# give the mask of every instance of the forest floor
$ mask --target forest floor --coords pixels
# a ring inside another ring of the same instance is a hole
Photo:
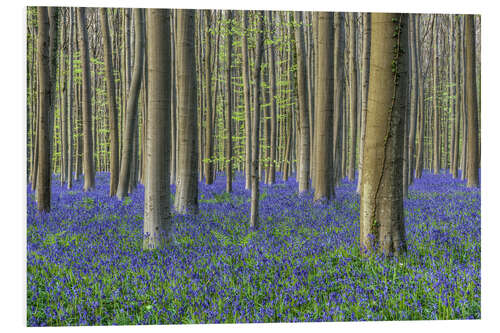
[[[133,194],[123,201],[108,196],[108,173],[99,173],[96,178],[96,189],[88,193],[82,192],[82,181],[77,181],[72,191],[62,188],[57,180],[53,180],[51,213],[38,215],[33,192],[28,188],[27,211],[27,326],[168,324],[191,323],[393,320],[467,319],[480,318],[480,260],[481,256],[480,189],[467,189],[465,182],[452,179],[450,174],[433,175],[427,172],[409,188],[409,196],[405,203],[405,218],[408,252],[400,258],[385,260],[379,257],[361,258],[359,254],[359,197],[355,192],[355,183],[345,181],[336,191],[336,199],[327,204],[312,204],[312,194],[298,196],[296,179],[261,186],[260,206],[261,230],[249,232],[250,191],[244,190],[244,178],[240,173],[234,178],[232,195],[225,194],[225,177],[219,174],[214,185],[200,184],[200,214],[196,216],[173,215],[176,244],[160,250],[142,252],[144,188],[141,184]]]

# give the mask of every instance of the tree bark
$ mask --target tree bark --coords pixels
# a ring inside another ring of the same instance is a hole
[[[357,116],[358,100],[357,68],[356,59],[357,54],[356,23],[355,13],[349,13],[349,57],[350,89],[349,87],[350,95],[349,111],[350,121],[350,140],[349,144],[350,148],[349,156],[348,179],[350,181],[354,181],[355,173],[356,150],[357,134],[357,124],[356,120]]]
[[[147,9],[147,29],[148,85],[148,110],[146,156],[146,176],[144,214],[144,234],[148,236],[143,241],[143,249],[152,249],[165,246],[169,241],[171,237],[170,199],[169,175],[170,143],[169,130],[171,94],[170,85],[171,81],[170,46],[170,24],[169,11],[164,9]]]
[[[50,27],[47,7],[38,7],[38,37],[37,54],[39,85],[39,104],[37,137],[38,137],[38,162],[36,182],[36,198],[39,211],[49,212],[51,207],[50,201],[51,199],[51,158],[50,143],[51,139],[50,134],[50,113],[52,108],[51,101],[52,85],[50,79],[50,63],[49,50],[50,40],[49,29]]]
[[[316,15],[318,22],[318,65],[316,95],[316,122],[315,129],[316,131],[315,150],[314,156],[315,160],[314,167],[316,185],[314,193],[314,202],[333,199],[335,195],[333,183],[333,150],[331,146],[333,139],[333,100],[334,82],[333,80],[334,60],[332,56],[334,39],[333,30],[333,13],[329,12],[321,12]]]
[[[295,27],[295,36],[297,60],[297,90],[298,94],[297,98],[299,113],[299,131],[300,139],[298,175],[299,187],[299,193],[303,193],[309,190],[310,166],[310,138],[309,117],[309,113],[307,109],[308,102],[307,95],[307,84],[304,42],[303,26]],[[295,12],[295,21],[300,22],[302,21],[302,12]]]
[[[132,174],[131,173],[132,165],[135,161],[134,156],[134,139],[137,125],[138,109],[138,101],[142,75],[144,53],[144,39],[142,26],[143,24],[142,10],[138,8],[134,8],[135,34],[135,54],[133,75],[128,96],[126,114],[126,122],[123,140],[119,179],[116,195],[120,200],[128,194]]]
[[[118,182],[119,170],[118,147],[118,122],[115,92],[115,85],[113,73],[112,56],[111,42],[108,23],[107,8],[100,8],[100,21],[102,33],[102,40],[104,48],[104,57],[107,99],[109,132],[110,138],[110,180],[109,195],[113,197],[116,193]]]
[[[370,46],[371,22],[371,13],[362,13],[363,21],[363,39],[362,44],[363,50],[361,70],[361,80],[362,84],[361,95],[361,117],[360,140],[358,168],[358,177],[357,188],[356,190],[358,194],[360,193],[361,181],[361,177],[363,165],[363,154],[366,130],[366,123],[367,103],[369,80],[369,68]]]
[[[86,191],[92,190],[95,186],[95,179],[94,160],[92,136],[92,117],[91,110],[90,71],[90,61],[88,53],[88,43],[85,7],[80,7],[77,9],[78,13],[79,37],[80,53],[82,68],[82,96],[83,138],[83,162],[84,184],[83,190]]]
[[[361,191],[360,224],[360,234],[361,248],[369,252],[373,251],[380,252],[388,256],[403,252],[406,248],[403,207],[402,184],[403,148],[401,139],[405,123],[404,111],[407,106],[407,30],[408,23],[407,14],[390,14],[372,13],[372,47],[370,61],[370,80],[368,100],[368,111],[366,121],[366,134]]]
[[[465,15],[465,44],[466,60],[465,64],[466,70],[466,92],[467,114],[467,172],[467,187],[479,187],[479,162],[478,147],[479,143],[478,134],[478,114],[476,76],[476,53],[475,30],[475,26],[474,15]]]
[[[198,180],[197,182],[198,168],[197,121],[197,96],[195,46],[195,11],[182,9],[176,11],[176,24],[177,28],[176,39],[177,60],[176,73],[178,88],[178,139],[179,147],[177,176],[179,179],[176,189],[175,202],[175,210],[181,214],[198,214]]]
[[[232,151],[232,100],[233,96],[231,78],[232,54],[232,19],[233,15],[231,9],[226,12],[227,25],[226,48],[226,94],[225,127],[226,132],[225,149],[225,163],[226,185],[226,192],[231,193],[232,191],[232,158],[233,160]]]
[[[259,227],[258,207],[259,201],[259,176],[258,172],[259,158],[259,129],[260,119],[259,115],[260,107],[260,89],[261,67],[261,63],[263,55],[263,43],[261,35],[263,29],[264,11],[257,11],[259,23],[258,21],[256,34],[255,65],[253,74],[254,80],[254,97],[253,102],[254,106],[253,110],[252,129],[252,168],[251,201],[250,229],[258,229]]]

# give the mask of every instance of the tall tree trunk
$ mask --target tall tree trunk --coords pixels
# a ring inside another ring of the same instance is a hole
[[[172,73],[171,80],[171,114],[170,118],[171,132],[171,152],[170,175],[170,185],[176,184],[177,166],[177,122],[177,88],[175,70],[176,66],[176,62],[175,29],[175,22],[174,15],[175,11],[170,11],[171,18],[170,22],[171,26],[171,73]]]
[[[335,195],[333,181],[333,150],[331,146],[333,133],[333,99],[334,83],[333,78],[334,60],[332,56],[334,39],[333,30],[333,13],[329,12],[321,12],[316,15],[318,22],[318,62],[316,106],[316,122],[315,129],[317,134],[314,147],[315,151],[314,156],[315,160],[314,167],[316,185],[314,195],[314,201],[331,200]],[[297,36],[297,41],[301,40],[301,36]]]
[[[206,22],[205,37],[206,48],[205,53],[205,102],[206,106],[205,133],[205,161],[204,166],[205,180],[207,185],[213,184],[214,179],[213,174],[214,164],[213,160],[214,156],[213,147],[214,143],[213,134],[213,130],[212,115],[214,111],[212,107],[212,53],[211,49],[212,43],[212,33],[210,32],[211,26],[211,17],[212,15],[210,10],[204,10]]]
[[[68,63],[69,70],[68,81],[69,79],[67,92],[68,94],[68,108],[67,117],[68,117],[67,124],[68,122],[67,131],[68,153],[67,174],[66,172],[67,180],[67,188],[72,189],[73,174],[73,109],[74,104],[73,97],[73,46],[74,24],[74,9],[69,7],[69,22],[70,30],[68,42],[68,52],[69,56]]]
[[[135,161],[133,151],[135,133],[137,125],[138,101],[142,75],[143,63],[144,39],[142,26],[143,24],[142,10],[138,8],[134,8],[135,34],[135,49],[134,70],[127,102],[126,117],[126,125],[123,140],[122,153],[120,167],[119,181],[116,195],[120,200],[128,194],[129,186],[131,179],[131,171],[132,165]]]
[[[36,191],[36,198],[39,211],[49,212],[51,207],[50,203],[51,195],[51,158],[50,143],[51,139],[50,134],[50,114],[52,107],[51,103],[52,85],[50,79],[50,63],[52,60],[49,56],[50,37],[49,32],[49,17],[47,7],[38,7],[38,36],[37,55],[39,82],[39,116],[37,133],[38,141],[38,162],[36,182],[37,182]]]
[[[251,183],[251,121],[250,91],[249,80],[249,70],[248,57],[247,36],[248,32],[247,30],[248,22],[247,15],[247,11],[243,10],[242,13],[242,31],[243,29],[242,38],[242,67],[244,104],[245,112],[245,189],[250,189]]]
[[[87,25],[86,20],[85,7],[80,7],[77,9],[78,13],[80,55],[82,67],[82,105],[83,127],[83,155],[84,191],[92,190],[95,186],[94,156],[93,152],[92,131],[91,97],[90,84],[90,61],[88,53],[88,48]]]
[[[463,66],[461,59],[461,49],[460,45],[462,44],[461,36],[462,37],[460,26],[460,22],[459,15],[455,15],[454,19],[456,20],[456,35],[455,58],[455,81],[456,85],[455,90],[455,109],[454,130],[455,134],[453,144],[453,151],[452,174],[453,178],[457,178],[458,176],[459,154],[460,130],[460,118],[462,111],[463,106],[461,102],[461,70]]]
[[[256,41],[254,70],[253,74],[255,91],[254,89],[252,129],[252,172],[251,179],[252,177],[251,192],[251,204],[250,227],[252,229],[258,229],[259,227],[258,209],[259,197],[259,176],[258,171],[259,159],[258,161],[259,153],[259,129],[260,119],[259,115],[260,107],[260,89],[261,67],[261,63],[263,55],[263,42],[261,32],[263,31],[264,11],[258,11],[258,23],[256,35]]]
[[[433,103],[433,136],[434,140],[433,149],[433,170],[434,174],[438,174],[440,169],[440,146],[440,113],[438,107],[438,98],[437,94],[438,84],[438,36],[437,17],[435,14],[433,24],[433,54],[432,59],[433,63],[432,67],[433,71],[432,78],[433,76],[433,95],[432,99]]]
[[[233,15],[231,9],[226,12],[227,25],[226,48],[226,102],[225,127],[226,131],[225,152],[225,163],[226,185],[226,192],[231,193],[232,191],[232,158],[233,160],[232,151],[232,93],[231,73],[232,59],[232,33],[231,31]]]
[[[476,53],[475,30],[475,26],[474,15],[465,15],[465,47],[466,55],[465,59],[466,75],[466,92],[467,114],[467,164],[466,168],[467,172],[467,187],[479,187],[479,160],[478,147],[479,143],[478,134],[478,115],[476,75]]]
[[[270,139],[270,162],[268,175],[267,184],[275,184],[276,150],[277,150],[276,145],[277,116],[276,115],[277,111],[276,100],[275,98],[276,94],[276,83],[275,60],[275,49],[274,43],[269,46],[269,70],[270,92],[270,110],[271,114]],[[268,15],[270,34],[270,39],[274,41],[273,14],[269,10]]]
[[[358,90],[357,77],[357,66],[356,62],[357,54],[356,22],[355,13],[349,13],[349,65],[350,81],[349,79],[350,87],[350,101],[349,105],[350,109],[349,111],[350,121],[350,144],[349,142],[350,149],[349,160],[348,177],[349,181],[354,181],[355,173],[356,150],[357,134],[357,128],[356,123],[358,103],[358,95],[357,88]]]
[[[418,124],[418,134],[417,149],[415,167],[415,178],[419,179],[422,175],[422,171],[424,166],[424,132],[426,120],[425,119],[426,112],[424,106],[425,106],[424,97],[424,82],[421,67],[422,67],[420,57],[420,44],[419,46],[420,36],[419,30],[420,24],[420,15],[416,15],[415,20],[415,27],[414,31],[415,35],[415,53],[417,82],[418,108],[419,119]]]
[[[410,97],[410,112],[408,141],[408,156],[407,154],[408,172],[407,176],[408,181],[408,185],[412,184],[414,175],[415,165],[415,159],[414,157],[416,132],[417,112],[418,90],[417,91],[418,83],[416,49],[416,39],[415,32],[416,28],[415,23],[415,15],[409,15],[410,27],[409,26],[410,45],[408,50],[411,61],[411,74]]]
[[[198,213],[198,183],[197,179],[198,167],[197,122],[197,96],[195,46],[195,10],[176,10],[176,27],[177,25],[176,39],[177,61],[176,72],[178,88],[178,126],[179,134],[178,138],[179,144],[178,165],[177,176],[179,179],[176,190],[175,201],[175,210],[181,214]]]
[[[403,207],[402,184],[403,143],[401,139],[404,128],[404,111],[407,106],[407,73],[408,41],[407,30],[408,23],[407,14],[390,14],[372,13],[372,38],[370,64],[370,80],[368,102],[368,111],[366,121],[366,134],[361,191],[360,224],[360,247],[366,250],[380,252],[386,255],[398,254],[406,249]]]
[[[345,76],[344,75],[344,50],[345,46],[344,33],[344,13],[335,13],[334,16],[335,25],[334,34],[334,41],[335,45],[334,50],[334,101],[334,131],[332,148],[334,151],[334,185],[338,184],[341,179],[341,171],[342,157],[341,153],[343,125],[343,104]]]
[[[116,193],[118,182],[119,170],[118,147],[118,111],[116,106],[115,87],[113,72],[112,57],[111,40],[109,32],[107,9],[105,8],[100,8],[100,20],[102,35],[102,40],[104,48],[104,57],[107,99],[110,142],[110,180],[109,195],[113,197]]]
[[[299,132],[300,136],[299,161],[299,172],[298,176],[299,186],[299,193],[303,193],[309,190],[310,166],[310,138],[309,117],[309,113],[307,109],[308,102],[307,95],[307,85],[306,69],[303,26],[295,27],[295,36],[297,60],[297,90],[298,94],[297,98],[299,113]],[[295,21],[300,22],[302,21],[302,12],[295,12]]]
[[[147,55],[148,61],[148,109],[146,155],[146,174],[144,216],[144,234],[148,235],[143,244],[143,249],[157,248],[166,245],[171,236],[170,199],[169,175],[170,143],[169,130],[171,93],[170,34],[170,24],[169,11],[165,9],[147,9]]]
[[[362,168],[363,168],[363,154],[366,130],[366,123],[367,103],[369,80],[369,68],[370,46],[371,22],[371,13],[362,13],[363,21],[363,37],[362,44],[363,50],[361,70],[361,80],[362,84],[361,95],[361,118],[360,139],[358,172],[357,193],[360,193]]]

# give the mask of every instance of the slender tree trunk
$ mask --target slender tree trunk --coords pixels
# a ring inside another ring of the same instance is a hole
[[[118,148],[118,111],[116,106],[115,85],[113,73],[112,56],[111,42],[108,23],[107,8],[100,8],[100,20],[102,35],[102,40],[104,48],[104,57],[107,99],[110,142],[110,180],[109,195],[113,197],[116,193],[118,182],[119,171]]]
[[[210,32],[211,26],[211,10],[204,10],[206,22],[205,37],[206,48],[205,53],[205,102],[206,106],[205,133],[205,161],[204,166],[205,180],[207,185],[213,184],[214,179],[213,174],[214,164],[213,160],[214,156],[213,147],[214,143],[213,134],[213,130],[212,115],[214,111],[212,107],[213,106],[212,101],[212,53],[211,49],[212,43],[212,33]]]
[[[133,151],[135,133],[137,125],[138,102],[141,80],[142,78],[144,42],[143,31],[142,27],[143,23],[142,11],[138,8],[134,8],[135,34],[135,57],[134,70],[127,102],[126,117],[126,125],[123,140],[122,153],[120,167],[119,181],[116,194],[119,199],[127,196],[131,179],[131,173],[132,165],[135,161]]]
[[[243,83],[244,106],[245,110],[245,189],[250,189],[251,183],[251,121],[250,93],[249,76],[248,51],[247,42],[247,35],[248,33],[247,28],[248,26],[247,11],[243,10],[242,13],[242,28],[243,32],[242,37],[242,61]]]
[[[83,161],[84,183],[84,191],[92,190],[95,186],[94,158],[93,153],[92,130],[91,98],[90,83],[90,61],[88,53],[88,46],[87,27],[85,10],[84,6],[77,9],[78,13],[79,36],[80,52],[80,58],[82,66],[82,105],[83,127]]]
[[[177,176],[179,179],[176,190],[175,201],[175,210],[181,214],[198,213],[198,186],[197,175],[198,171],[197,118],[197,96],[195,46],[195,10],[177,10],[176,15],[176,23],[177,29],[176,36],[176,48],[178,57],[177,61],[176,72],[178,88],[178,126],[179,134],[178,139],[179,143],[178,166]]]
[[[416,131],[417,113],[418,93],[417,86],[418,88],[418,83],[416,51],[416,39],[415,32],[416,28],[415,23],[415,15],[409,15],[410,26],[409,28],[410,44],[409,48],[411,63],[411,74],[410,97],[410,111],[408,145],[408,156],[407,154],[408,172],[407,176],[408,181],[408,185],[412,184],[414,175],[415,165],[415,158],[414,158]]]
[[[459,154],[460,130],[460,118],[462,111],[463,106],[461,103],[461,70],[463,66],[461,59],[461,47],[462,41],[461,39],[462,35],[461,33],[459,16],[455,15],[454,19],[456,20],[456,35],[455,58],[455,83],[456,81],[455,94],[456,99],[455,108],[454,131],[455,133],[453,145],[454,146],[454,150],[452,166],[452,174],[453,178],[457,178],[458,176]]]
[[[72,189],[73,173],[73,107],[73,52],[74,10],[73,8],[69,8],[69,22],[70,30],[68,42],[68,55],[69,53],[68,66],[69,72],[68,79],[68,87],[67,91],[68,95],[68,108],[67,117],[68,117],[67,124],[68,122],[67,131],[68,153],[67,174],[66,172],[67,180],[67,188]]]
[[[226,11],[227,24],[226,49],[226,108],[225,123],[226,135],[227,137],[225,143],[225,162],[226,184],[226,192],[231,193],[232,191],[232,158],[233,160],[232,151],[232,94],[233,96],[231,78],[232,54],[232,33],[231,31],[233,14],[231,10]]]
[[[367,103],[369,80],[369,69],[370,47],[371,21],[371,13],[362,13],[363,23],[363,37],[362,44],[363,50],[361,70],[361,80],[362,84],[361,95],[361,117],[360,140],[358,168],[358,177],[357,188],[356,190],[358,194],[360,193],[362,168],[363,168],[363,154],[366,130],[366,123]]]
[[[263,31],[264,11],[258,11],[258,23],[256,35],[255,64],[253,75],[255,88],[253,102],[254,106],[253,110],[252,129],[252,169],[251,202],[250,229],[259,229],[258,205],[259,203],[259,176],[258,171],[259,159],[258,161],[259,153],[259,127],[260,119],[259,115],[260,105],[260,89],[261,67],[261,63],[263,55],[263,43],[261,35],[261,31]]]
[[[276,97],[276,83],[275,60],[275,51],[274,44],[269,45],[269,70],[270,92],[270,110],[271,114],[270,139],[270,162],[268,175],[267,184],[275,184],[276,152],[276,146],[277,116],[277,109],[275,95]],[[270,29],[270,39],[274,40],[273,20],[273,16],[272,12],[268,12],[269,21]]]
[[[309,113],[307,109],[307,86],[306,69],[303,26],[295,27],[295,38],[297,54],[297,83],[299,118],[299,123],[300,127],[299,131],[300,137],[299,162],[299,172],[298,176],[299,184],[299,193],[303,193],[309,190],[310,152],[310,138],[309,117]],[[295,21],[300,22],[302,21],[302,13],[295,12]]]
[[[344,85],[345,78],[344,73],[344,50],[345,46],[344,35],[344,14],[340,13],[335,13],[334,18],[335,29],[334,30],[334,41],[335,45],[334,50],[334,125],[333,143],[332,146],[334,157],[334,185],[340,182],[341,176],[341,170],[342,158],[341,153],[343,125],[343,107]]]
[[[432,73],[433,81],[433,127],[434,131],[433,136],[434,140],[433,151],[433,170],[434,174],[438,174],[440,169],[440,113],[438,107],[438,98],[437,94],[438,84],[438,36],[437,17],[435,15],[433,25],[433,54],[432,58],[433,62],[433,75]]]
[[[170,184],[176,184],[177,166],[177,123],[177,88],[175,71],[176,67],[176,62],[175,29],[175,22],[174,15],[175,11],[171,11],[171,74],[172,72],[171,81],[172,79],[171,86],[171,115],[170,119],[171,129],[171,152],[170,175]]]
[[[475,30],[475,26],[474,15],[465,15],[465,48],[466,85],[467,120],[467,167],[467,187],[479,187],[479,160],[478,147],[479,143],[478,134],[478,114],[476,76],[476,53]]]
[[[354,181],[355,173],[356,150],[357,134],[357,128],[356,123],[358,103],[358,98],[357,69],[356,58],[357,54],[356,23],[355,13],[349,13],[349,57],[350,89],[349,87],[350,95],[349,111],[350,121],[350,144],[349,142],[350,149],[349,160],[348,177],[349,181]]]
[[[376,251],[387,255],[398,254],[406,249],[403,207],[402,178],[403,148],[401,139],[404,128],[404,111],[407,106],[407,44],[408,38],[407,34],[408,18],[407,14],[390,14],[372,13],[372,38],[370,63],[371,69],[368,102],[368,111],[366,121],[366,134],[361,191],[360,224],[360,235],[361,247],[368,251]]]
[[[334,83],[333,78],[334,60],[332,56],[333,52],[334,37],[333,32],[333,13],[329,12],[321,12],[316,15],[318,22],[318,66],[316,106],[316,122],[315,129],[317,134],[314,147],[315,151],[314,156],[316,160],[314,164],[314,168],[316,184],[314,195],[314,201],[331,200],[335,195],[333,181],[333,150],[331,146],[333,133],[333,99]]]
[[[38,140],[38,162],[36,182],[37,182],[36,191],[36,198],[39,211],[49,212],[51,207],[51,158],[50,143],[51,139],[49,125],[50,127],[51,97],[51,93],[52,85],[50,79],[50,64],[51,60],[49,54],[50,37],[49,32],[50,25],[47,7],[38,7],[38,38],[37,53],[39,84],[39,114],[37,134]]]

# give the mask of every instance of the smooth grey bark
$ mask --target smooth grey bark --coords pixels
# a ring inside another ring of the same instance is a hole
[[[269,46],[269,61],[270,101],[271,124],[270,129],[270,162],[267,181],[265,182],[268,184],[275,184],[276,158],[276,149],[277,151],[276,142],[277,142],[276,137],[277,109],[275,95],[276,97],[276,83],[275,60],[275,51],[274,42]],[[268,20],[269,24],[270,34],[269,38],[274,41],[273,13],[269,11],[268,14]]]
[[[358,177],[357,188],[356,190],[358,194],[360,193],[361,181],[361,177],[363,165],[363,154],[366,130],[366,118],[368,97],[369,75],[370,40],[371,28],[371,13],[362,13],[363,25],[362,47],[363,47],[362,53],[361,76],[361,82],[362,86],[361,93],[361,117],[360,140],[358,168]]]
[[[49,125],[50,127],[51,97],[50,64],[49,50],[50,40],[49,29],[50,27],[47,7],[37,7],[38,33],[37,58],[38,65],[39,95],[38,127],[37,131],[38,143],[38,162],[36,182],[36,199],[39,211],[49,212],[51,207],[50,203],[51,199],[51,190],[50,186],[51,178],[51,156],[50,143],[51,139]]]
[[[402,184],[403,148],[402,138],[405,121],[404,117],[407,106],[408,36],[407,32],[408,22],[408,14],[392,14],[372,13],[371,51],[370,62],[370,80],[368,102],[368,111],[366,121],[366,136],[360,202],[360,247],[365,250],[364,254],[374,251],[388,256],[397,255],[406,250],[406,245],[404,221]]]
[[[261,36],[263,29],[264,11],[258,11],[257,14],[258,18],[258,22],[256,34],[256,38],[255,59],[253,76],[254,80],[253,110],[252,121],[252,168],[251,201],[250,229],[259,229],[259,213],[258,209],[259,199],[259,176],[258,172],[259,168],[259,130],[260,118],[259,114],[260,108],[260,90],[261,68],[261,63],[263,55],[263,41]]]
[[[106,87],[108,116],[108,120],[110,143],[110,180],[109,195],[113,197],[116,193],[119,177],[118,140],[118,110],[116,105],[115,86],[113,71],[112,57],[111,40],[109,31],[107,9],[105,8],[100,8],[100,20],[104,53],[105,76],[106,80]]]
[[[68,42],[68,53],[69,57],[68,62],[68,87],[67,92],[68,96],[67,129],[68,154],[67,173],[66,171],[67,183],[67,188],[70,189],[72,188],[73,175],[73,46],[74,24],[74,9],[69,7],[69,22],[70,30]]]
[[[91,79],[90,74],[90,61],[88,53],[88,46],[87,27],[85,9],[84,7],[77,8],[78,16],[80,55],[82,67],[82,96],[82,109],[83,145],[83,155],[84,191],[92,190],[95,186],[95,179],[94,160],[92,136],[91,96],[90,83]]]
[[[345,80],[344,69],[344,50],[345,46],[344,33],[344,13],[334,13],[334,23],[335,27],[334,32],[334,99],[334,130],[332,147],[334,158],[334,169],[333,184],[335,185],[339,183],[341,179],[342,163],[341,146],[342,148],[343,116],[343,109],[344,87]]]
[[[134,139],[137,125],[139,92],[143,73],[142,73],[144,57],[144,39],[142,26],[143,22],[142,9],[138,8],[134,8],[135,34],[134,69],[127,101],[126,118],[125,131],[122,139],[123,141],[120,168],[119,180],[116,195],[120,199],[128,195],[129,187],[129,183],[132,181],[131,176],[132,163],[135,163],[134,154]]]
[[[299,131],[300,139],[298,164],[299,163],[298,169],[299,193],[303,193],[309,190],[310,166],[310,138],[309,117],[307,93],[306,61],[305,57],[304,34],[302,25],[295,28],[296,55],[297,61],[297,98],[299,114]],[[302,12],[295,12],[295,21],[302,22]]]
[[[356,59],[357,54],[356,23],[355,13],[349,13],[349,75],[350,73],[349,81],[350,85],[349,90],[349,119],[350,127],[349,131],[350,135],[349,148],[349,155],[348,178],[349,181],[354,181],[355,173],[356,152],[357,134],[357,124],[356,120],[357,116],[358,100],[357,67],[357,63]]]
[[[242,13],[242,37],[241,41],[242,45],[242,65],[243,87],[243,91],[245,114],[245,189],[250,189],[251,185],[251,122],[250,90],[249,75],[248,53],[247,38],[248,33],[247,28],[248,24],[247,11],[243,10]]]
[[[454,131],[455,133],[453,145],[454,146],[454,150],[452,166],[452,177],[457,179],[458,175],[459,157],[460,156],[459,152],[460,132],[460,122],[462,110],[463,106],[461,102],[461,73],[463,65],[461,59],[461,50],[462,38],[461,40],[462,35],[460,29],[460,20],[459,15],[455,15],[454,19],[456,20],[456,35],[455,58],[455,84],[456,82],[455,95],[456,99],[455,108]]]
[[[198,214],[198,182],[197,178],[198,172],[197,115],[197,95],[195,45],[195,10],[189,10],[181,9],[176,11],[176,24],[177,28],[176,37],[177,62],[176,71],[178,97],[178,142],[179,150],[177,163],[178,167],[177,174],[178,180],[175,197],[175,210],[181,214]]]
[[[433,94],[432,98],[433,104],[433,167],[433,174],[438,174],[440,169],[440,162],[441,158],[440,153],[440,113],[438,107],[438,98],[437,94],[438,84],[438,56],[439,58],[438,49],[438,37],[437,16],[434,16],[433,25],[433,44],[432,67],[433,71],[432,75],[433,79]]]
[[[333,150],[331,146],[333,135],[333,99],[334,83],[333,78],[334,60],[331,54],[334,54],[333,13],[329,12],[320,12],[316,15],[318,22],[318,54],[317,61],[318,65],[316,95],[316,123],[315,128],[316,132],[315,149],[314,157],[315,159],[314,168],[316,184],[314,194],[314,202],[318,201],[329,200],[335,197],[333,181]]]
[[[170,24],[169,11],[165,9],[147,9],[147,35],[148,90],[148,107],[146,155],[146,171],[144,217],[143,231],[146,236],[143,243],[143,249],[153,249],[166,246],[171,238],[170,195],[169,177],[170,141],[169,131],[171,94],[170,86],[171,80],[170,47]]]
[[[212,46],[212,33],[210,32],[211,26],[211,17],[212,15],[210,10],[204,10],[206,23],[205,34],[205,41],[206,45],[205,56],[205,106],[207,111],[205,121],[205,160],[204,166],[205,180],[207,185],[213,184],[214,179],[213,175],[214,171],[214,163],[212,159],[214,158],[214,152],[213,148],[214,144],[213,129],[213,124],[212,119],[214,111],[212,101]]]
[[[226,192],[231,193],[232,191],[232,164],[233,157],[232,146],[232,101],[233,95],[231,77],[232,55],[232,24],[233,14],[231,10],[227,10],[226,13],[227,26],[226,47],[226,69],[225,73],[226,85],[226,98],[225,121],[226,140],[225,141],[225,155],[224,153],[225,161],[226,187]]]
[[[467,114],[467,165],[466,167],[467,187],[479,187],[479,159],[478,148],[479,144],[478,131],[478,113],[476,75],[476,52],[475,29],[475,24],[474,15],[469,14],[465,16],[465,57],[466,79],[466,92]]]

